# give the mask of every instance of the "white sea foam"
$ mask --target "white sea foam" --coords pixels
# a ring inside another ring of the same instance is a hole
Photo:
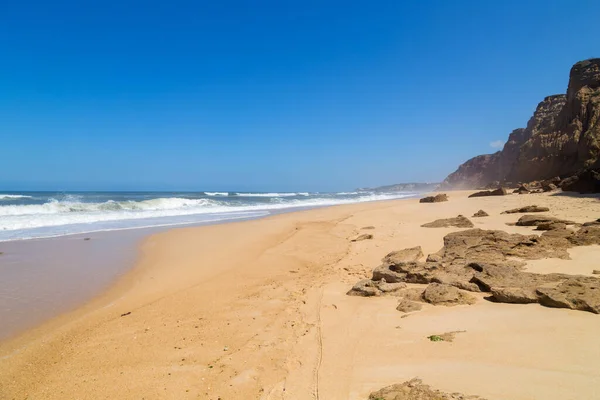
[[[32,198],[32,196],[23,195],[5,194],[0,194],[0,200],[10,200],[19,199]]]
[[[230,194],[227,192],[203,192],[208,196],[227,196]]]
[[[341,198],[334,195],[315,195],[311,198],[308,194],[288,193],[249,193],[241,196],[256,194],[261,195],[255,197],[271,197],[272,201],[267,203],[254,201],[232,201],[230,197],[219,199],[200,198],[193,199],[177,197],[161,198],[139,201],[130,201],[82,202],[82,196],[62,196],[60,200],[54,198],[43,204],[13,205],[0,205],[0,241],[17,238],[36,237],[34,231],[44,230],[46,236],[86,231],[121,229],[131,227],[172,225],[204,220],[208,218],[215,220],[227,219],[235,213],[261,213],[292,208],[317,207],[380,200],[397,199],[412,196],[408,194],[377,194],[367,193],[351,198]],[[302,196],[308,198],[289,198],[294,196]],[[85,230],[80,226],[87,224]],[[14,234],[10,231],[19,231]]]
[[[237,196],[248,197],[291,197],[306,196],[310,196],[311,195],[307,192],[300,192],[290,193],[286,192],[280,193],[276,192],[272,193],[244,193],[240,192],[235,194],[239,195]]]

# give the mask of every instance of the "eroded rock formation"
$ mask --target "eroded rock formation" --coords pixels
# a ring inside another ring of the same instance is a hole
[[[446,188],[460,189],[484,187],[495,182],[525,182],[551,180],[556,177],[568,178],[560,184],[563,189],[584,192],[600,192],[600,111],[600,58],[578,62],[571,68],[568,86],[566,95],[561,94],[546,97],[537,107],[526,128],[516,129],[510,135],[502,151],[493,154],[477,156],[467,161],[445,179],[441,187]],[[558,184],[557,180],[544,183],[541,188],[545,191],[554,190]]]
[[[350,291],[348,295],[375,296],[390,294],[402,298],[397,309],[405,312],[414,308],[413,302],[418,301],[444,305],[469,304],[475,299],[463,291],[490,293],[494,301],[509,303],[538,303],[550,307],[568,308],[600,314],[600,279],[593,277],[563,274],[540,274],[523,271],[524,262],[519,260],[532,260],[546,258],[570,259],[567,249],[576,246],[600,244],[600,225],[594,224],[583,226],[576,231],[567,229],[565,222],[550,217],[536,216],[531,220],[556,226],[540,235],[523,235],[494,230],[470,229],[445,235],[443,248],[436,253],[429,255],[425,262],[420,261],[422,253],[420,248],[412,248],[392,253],[382,259],[382,264],[373,270],[372,279],[359,281]],[[406,287],[405,283],[430,285],[425,289]]]

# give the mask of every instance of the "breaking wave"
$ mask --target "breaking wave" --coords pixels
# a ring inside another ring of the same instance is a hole
[[[5,194],[0,194],[0,200],[10,200],[21,199],[32,198],[32,196],[23,195]]]
[[[297,208],[307,208],[381,200],[399,199],[413,196],[407,193],[379,194],[373,193],[362,193],[355,195],[350,193],[310,194],[305,192],[287,193],[238,193],[234,195],[229,192],[205,192],[188,196],[201,198],[186,198],[187,194],[175,197],[142,198],[138,197],[134,199],[120,195],[62,194],[40,200],[37,196],[26,204],[20,204],[20,198],[12,198],[13,204],[0,205],[0,241],[32,237],[41,237],[38,231],[44,231],[43,236],[101,230],[126,229],[137,226],[160,226],[180,224],[185,218],[186,223],[201,222],[208,219],[212,221],[232,219],[234,214],[239,218],[270,214],[274,211]]]

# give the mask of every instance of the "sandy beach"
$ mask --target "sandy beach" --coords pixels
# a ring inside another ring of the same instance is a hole
[[[525,234],[535,233],[532,227],[507,226],[521,215],[500,213],[506,209],[534,204],[551,208],[547,215],[583,223],[600,217],[599,198],[553,193],[467,198],[471,191],[449,192],[450,201],[425,205],[413,199],[352,204],[277,215],[263,219],[201,227],[180,228],[149,236],[143,243],[136,266],[105,293],[76,310],[0,344],[0,399],[366,399],[372,391],[417,377],[437,389],[480,396],[489,400],[572,399],[600,399],[600,345],[597,339],[600,316],[589,312],[544,307],[537,304],[501,304],[487,301],[480,292],[474,305],[443,306],[425,305],[421,311],[405,314],[396,310],[398,299],[392,296],[369,298],[345,295],[356,281],[369,277],[383,256],[393,251],[420,245],[426,255],[440,250],[445,235],[460,228],[422,228],[421,224],[462,214],[469,217],[481,208],[491,216],[471,219],[476,227]],[[527,270],[539,273],[564,273],[591,276],[600,258],[600,245],[569,248],[570,260],[550,259],[527,261]],[[452,342],[432,342],[426,337],[450,331],[461,331]],[[372,240],[351,241],[365,232],[373,235]]]

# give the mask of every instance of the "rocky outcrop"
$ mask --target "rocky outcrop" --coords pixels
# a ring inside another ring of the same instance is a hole
[[[524,215],[517,221],[516,226],[539,226],[543,224],[561,223],[567,225],[571,225],[575,223],[573,221],[563,220],[557,218],[544,215]]]
[[[475,299],[462,291],[490,293],[493,301],[509,303],[539,303],[546,306],[600,313],[600,280],[595,277],[560,274],[540,274],[523,271],[524,262],[519,260],[531,260],[547,258],[569,259],[568,249],[576,246],[600,244],[600,225],[587,225],[576,231],[562,227],[544,232],[541,236],[514,234],[496,230],[469,229],[445,235],[443,248],[436,253],[430,254],[425,262],[418,261],[421,257],[420,248],[413,248],[394,253],[397,257],[388,255],[383,260],[383,264],[373,270],[372,279],[358,282],[348,294],[366,296],[376,296],[389,293],[411,302],[422,301],[436,305],[469,304]],[[430,285],[425,289],[404,287],[404,283]],[[409,308],[411,303],[404,302],[402,309]],[[550,223],[557,223],[552,218]]]
[[[422,383],[420,379],[416,378],[401,384],[396,384],[388,386],[370,394],[368,399],[371,400],[486,400],[480,397],[465,395],[457,393],[446,393],[433,389],[429,386]]]
[[[419,202],[422,203],[432,203],[443,202],[448,201],[448,197],[447,194],[438,194],[434,196],[430,196],[420,199]]]
[[[543,181],[559,176],[564,178],[574,176],[576,177],[565,184],[561,184],[562,190],[571,190],[593,192],[600,191],[600,58],[578,62],[572,67],[566,95],[548,96],[538,105],[526,128],[514,130],[510,135],[502,151],[493,154],[474,157],[463,164],[445,179],[440,187],[459,189],[484,187],[495,182],[520,182]],[[540,188],[546,191],[554,190],[558,182],[549,182]]]
[[[508,191],[504,188],[499,188],[495,190],[481,191],[474,193],[468,196],[470,198],[478,197],[497,196],[503,196],[508,194]]]
[[[548,212],[549,208],[545,207],[541,207],[534,205],[529,205],[531,206],[526,206],[508,210],[507,210],[501,213],[504,214],[523,213],[538,212]]]
[[[435,228],[446,227],[470,228],[474,227],[473,223],[467,218],[462,215],[458,215],[456,218],[439,219],[432,222],[421,225],[421,227]]]

